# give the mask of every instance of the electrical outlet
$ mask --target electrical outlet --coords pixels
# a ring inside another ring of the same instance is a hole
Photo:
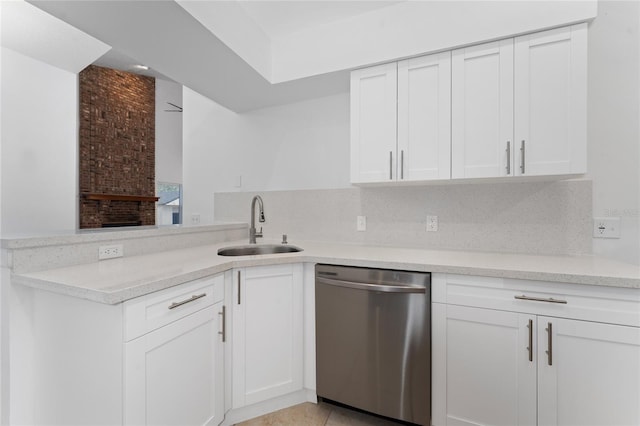
[[[438,216],[433,215],[428,215],[426,219],[426,231],[429,232],[434,232],[438,231]]]
[[[357,231],[366,231],[366,216],[357,216]]]
[[[196,225],[200,224],[200,215],[198,214],[192,214],[191,217],[191,223],[192,225]]]
[[[99,260],[122,257],[123,255],[123,244],[116,244],[118,245],[100,246],[99,249]]]
[[[620,218],[616,217],[608,217],[604,218],[594,218],[593,223],[593,238],[620,238]]]

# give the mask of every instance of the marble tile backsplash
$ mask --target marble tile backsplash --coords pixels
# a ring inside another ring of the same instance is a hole
[[[591,252],[592,184],[590,180],[567,180],[569,181],[431,185],[425,186],[355,187],[345,189],[281,191],[259,192],[265,203],[266,223],[262,224],[265,238],[276,239],[287,233],[291,244],[297,240],[326,241],[433,249],[469,250],[535,254],[587,254]],[[214,215],[216,221],[250,221],[250,200],[257,193],[243,192],[216,193],[214,197]],[[439,228],[437,232],[426,232],[426,215],[438,216]],[[356,231],[356,218],[359,214],[366,216],[367,230],[363,232]]]

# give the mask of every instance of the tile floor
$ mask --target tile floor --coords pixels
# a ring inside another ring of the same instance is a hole
[[[318,404],[305,403],[281,410],[253,419],[238,424],[235,426],[397,426],[401,424],[398,423],[344,408],[322,402]]]

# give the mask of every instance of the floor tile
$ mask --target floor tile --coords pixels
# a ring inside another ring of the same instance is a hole
[[[237,424],[237,426],[290,426],[297,425],[320,426],[325,425],[331,412],[331,406],[324,404],[303,403],[286,409],[281,410],[250,420]]]
[[[399,423],[345,408],[321,402],[317,404],[307,402],[253,419],[238,424],[235,426],[397,426],[401,424]]]
[[[335,406],[332,410],[330,415],[326,423],[326,426],[397,426],[399,423],[377,417],[341,407]]]

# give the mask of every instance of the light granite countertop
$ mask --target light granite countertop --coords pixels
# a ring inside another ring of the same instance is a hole
[[[594,256],[550,256],[414,249],[295,241],[291,244],[304,248],[303,252],[253,256],[229,257],[217,256],[217,250],[222,247],[247,244],[244,240],[120,258],[29,273],[11,275],[13,283],[46,290],[107,304],[114,304],[196,279],[223,272],[232,268],[298,262],[325,263],[369,267],[483,276],[640,289],[640,267]]]

